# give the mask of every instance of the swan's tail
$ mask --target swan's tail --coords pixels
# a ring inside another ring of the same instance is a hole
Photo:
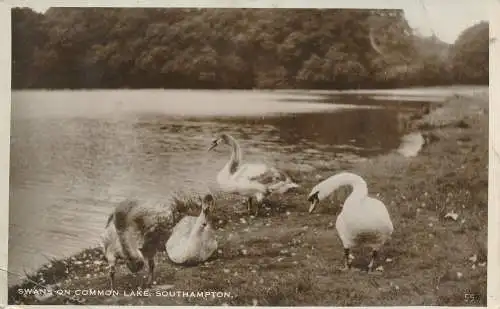
[[[264,193],[258,192],[255,196],[258,202],[262,202],[263,201],[265,197],[275,194],[283,194],[292,189],[300,187],[299,185],[295,183],[289,178],[285,179],[287,180],[281,181],[280,181],[267,187],[265,192]]]
[[[293,181],[290,177],[286,176],[286,179],[283,181],[281,181],[268,187],[269,194],[277,193],[279,194],[283,194],[292,189],[300,187],[299,185],[294,182]]]

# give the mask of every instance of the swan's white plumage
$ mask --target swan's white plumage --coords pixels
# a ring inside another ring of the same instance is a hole
[[[210,149],[214,148],[220,144],[224,143],[232,147],[232,151],[230,159],[217,175],[217,182],[222,190],[229,193],[236,193],[248,197],[256,196],[258,200],[262,200],[264,196],[273,193],[283,194],[290,189],[298,187],[288,176],[273,167],[263,163],[242,163],[242,155],[240,146],[234,138],[227,134],[222,134],[214,140]]]
[[[230,171],[230,164],[228,163],[217,175],[217,182],[222,190],[229,193],[237,193],[246,196],[252,196],[258,193],[262,193],[266,191],[266,187],[257,181],[253,181],[252,179],[266,172],[262,171],[264,164],[245,164],[240,166],[232,175]]]
[[[258,181],[259,181],[259,177],[261,177],[267,173],[268,173],[270,169],[266,164],[260,163],[246,163],[241,165],[240,165],[239,169],[233,174],[233,178],[236,180],[245,179],[254,179]]]
[[[389,239],[393,231],[393,225],[388,212],[384,204],[376,199],[367,197],[364,199],[343,204],[344,206],[336,221],[336,228],[340,238],[345,248],[351,248],[360,245],[368,246],[375,250],[379,250],[382,245]]]
[[[174,228],[170,237],[166,245],[167,253],[171,261],[178,264],[196,264],[201,263],[209,259],[218,247],[215,232],[208,220],[209,220],[205,211],[204,210],[209,206],[204,203],[202,206],[202,210],[199,217],[187,216],[180,220]]]
[[[354,173],[343,172],[330,177],[321,182],[312,189],[308,199],[311,201],[310,213],[317,203],[325,198],[341,186],[348,185],[352,186],[353,190],[344,203],[341,211],[336,220],[336,228],[343,245],[346,250],[361,245],[371,247],[373,251],[378,251],[383,244],[391,237],[394,228],[389,214],[385,205],[379,200],[368,196],[368,191],[366,182],[359,176]]]
[[[214,231],[210,227],[198,237],[189,240],[190,233],[195,225],[196,221],[198,217],[189,216],[183,218],[174,229],[172,234],[167,243],[167,252],[171,260],[175,263],[181,264],[192,263],[200,263],[207,260],[214,253],[218,246]],[[184,251],[182,247],[188,246],[189,250]]]

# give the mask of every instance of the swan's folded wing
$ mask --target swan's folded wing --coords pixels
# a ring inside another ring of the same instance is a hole
[[[179,246],[186,242],[196,221],[196,217],[191,216],[187,216],[182,218],[173,229],[172,233],[167,242],[166,248],[169,255],[174,251],[179,249],[175,248]]]
[[[235,181],[241,181],[245,180],[247,181],[258,182],[265,185],[277,182],[278,181],[286,181],[287,177],[276,169],[268,166],[264,164],[243,164],[234,176]]]
[[[209,259],[217,249],[218,247],[218,243],[216,237],[215,231],[210,227],[208,228],[207,228],[203,234],[203,238],[202,242],[203,246],[202,245],[203,249],[200,253],[201,255],[200,257],[202,261],[205,261]]]
[[[237,180],[248,180],[252,178],[258,177],[267,172],[268,168],[265,164],[261,164],[245,163],[247,164],[242,164],[233,176],[233,179]]]

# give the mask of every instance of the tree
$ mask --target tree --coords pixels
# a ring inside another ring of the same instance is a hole
[[[47,37],[42,25],[44,16],[29,9],[25,8],[13,8],[12,13],[12,88],[21,88],[30,87],[35,84],[39,77],[33,65],[36,54],[45,42]]]
[[[462,32],[454,43],[451,49],[450,54],[453,75],[455,80],[464,83],[488,83],[489,79],[489,25],[487,22],[483,21],[466,29]]]

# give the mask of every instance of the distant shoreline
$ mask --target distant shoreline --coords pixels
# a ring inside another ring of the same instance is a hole
[[[136,90],[140,90],[161,91],[166,90],[189,91],[191,90],[196,91],[268,91],[317,91],[340,92],[347,92],[351,93],[379,91],[394,91],[410,89],[421,89],[444,88],[482,87],[489,87],[489,83],[480,83],[476,84],[466,83],[462,84],[458,83],[447,83],[442,85],[436,84],[431,85],[419,84],[407,86],[393,87],[395,86],[379,87],[370,87],[348,88],[335,89],[330,87],[318,88],[302,88],[298,87],[282,88],[224,88],[220,87],[208,88],[198,87],[200,88],[186,87],[154,87],[150,88],[144,87],[112,87],[108,88],[104,87],[100,88],[95,87],[55,88],[16,88],[12,87],[10,91],[91,91]]]

